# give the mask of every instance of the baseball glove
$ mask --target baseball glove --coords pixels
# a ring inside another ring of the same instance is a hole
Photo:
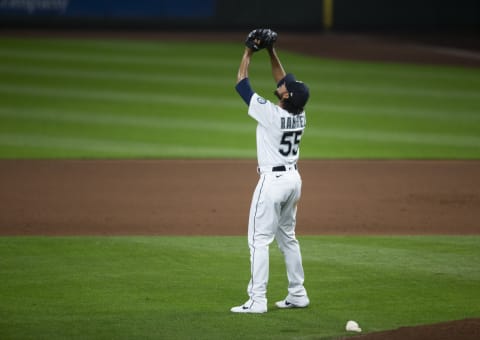
[[[277,38],[277,33],[269,29],[255,29],[249,33],[245,41],[245,45],[250,48],[255,52],[260,50],[264,48],[270,47],[276,42]]]

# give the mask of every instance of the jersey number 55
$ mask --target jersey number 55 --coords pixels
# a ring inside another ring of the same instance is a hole
[[[301,130],[297,131],[292,131],[284,132],[280,143],[283,147],[279,149],[280,154],[284,156],[295,155],[293,156],[297,155],[298,151],[298,147],[300,142],[303,131],[304,130]]]

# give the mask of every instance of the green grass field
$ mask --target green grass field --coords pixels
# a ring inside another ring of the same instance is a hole
[[[301,238],[307,286],[312,304],[307,310],[277,311],[272,304],[286,294],[286,278],[278,249],[272,247],[269,299],[270,312],[265,315],[233,315],[228,309],[245,301],[249,267],[246,237],[0,237],[0,339],[133,339],[137,338],[190,339],[330,339],[345,335],[344,326],[349,318],[358,321],[365,332],[480,316],[480,236],[364,237],[314,236]],[[179,43],[158,41],[30,39],[0,37],[0,158],[255,158],[255,122],[246,115],[246,107],[234,90],[237,70],[243,48],[241,44]],[[302,142],[302,158],[347,158],[478,159],[480,155],[480,69],[338,61],[307,57],[279,50],[284,66],[310,86],[312,96],[307,108],[308,128]],[[255,90],[273,101],[273,83],[266,54],[256,55],[249,73]]]
[[[243,49],[241,44],[190,43],[151,41],[56,39],[23,39],[1,37],[0,42],[0,158],[255,158],[254,121],[246,115],[246,107],[234,89],[236,74]],[[480,69],[334,61],[302,56],[280,50],[280,55],[286,69],[305,81],[311,87],[311,99],[307,107],[308,127],[302,146],[302,158],[480,158]],[[266,53],[259,52],[253,60],[250,75],[255,91],[274,101],[274,86]]]
[[[244,237],[140,237],[0,238],[0,338],[5,339],[86,339],[328,339],[348,334],[344,330],[347,319],[357,320],[365,332],[471,317],[480,316],[480,267],[480,237],[363,237],[311,236],[300,238],[303,253],[307,287],[312,303],[309,308],[302,310],[276,310],[272,303],[285,296],[287,283],[281,254],[275,245],[271,250],[271,277],[268,294],[270,311],[264,315],[237,315],[229,312],[229,308],[246,300],[246,285],[249,278],[248,248]]]

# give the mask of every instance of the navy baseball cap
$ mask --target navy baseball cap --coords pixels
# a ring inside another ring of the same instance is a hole
[[[283,79],[278,82],[278,87],[285,83],[287,90],[289,93],[289,99],[292,104],[296,107],[300,108],[304,108],[309,98],[309,90],[307,86],[302,82],[295,79],[294,75],[289,73]]]

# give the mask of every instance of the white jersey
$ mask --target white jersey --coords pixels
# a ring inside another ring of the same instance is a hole
[[[296,163],[299,157],[299,145],[306,123],[306,118],[305,111],[297,115],[292,114],[255,93],[250,100],[248,114],[258,122],[256,133],[257,153],[258,163],[259,167],[272,167],[284,165],[292,165]]]

